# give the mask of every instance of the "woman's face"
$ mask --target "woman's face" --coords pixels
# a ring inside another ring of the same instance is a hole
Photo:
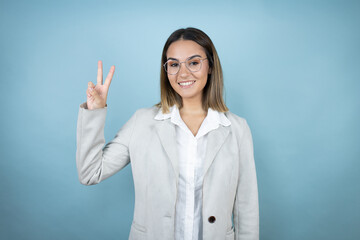
[[[168,78],[173,89],[181,96],[183,100],[201,100],[203,89],[207,82],[208,75],[210,72],[208,61],[207,59],[202,61],[202,66],[200,70],[196,72],[191,72],[186,66],[185,61],[190,58],[194,56],[198,56],[202,59],[206,58],[206,54],[202,46],[193,41],[189,40],[179,40],[172,43],[169,47],[166,54],[167,58],[175,59],[181,62],[185,62],[180,64],[180,69],[176,75],[172,75],[168,74]],[[192,83],[189,85],[180,85],[185,83]]]

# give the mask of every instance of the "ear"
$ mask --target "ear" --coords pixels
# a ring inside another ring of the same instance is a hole
[[[211,74],[212,69],[209,67],[208,72],[208,74]]]

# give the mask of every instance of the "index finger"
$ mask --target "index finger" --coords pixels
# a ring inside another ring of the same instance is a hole
[[[105,82],[104,86],[105,85],[109,86],[112,80],[113,74],[114,76],[115,66],[113,65],[110,70],[106,78]]]
[[[100,59],[98,62],[98,66],[97,81],[97,85],[100,85],[98,86],[102,85],[103,79],[103,71],[102,62]]]

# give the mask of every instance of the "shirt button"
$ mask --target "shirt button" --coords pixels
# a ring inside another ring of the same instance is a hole
[[[216,220],[217,219],[213,216],[210,216],[208,219],[208,220],[210,223],[214,223]]]

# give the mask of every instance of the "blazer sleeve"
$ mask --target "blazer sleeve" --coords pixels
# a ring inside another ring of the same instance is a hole
[[[94,185],[106,179],[125,167],[130,162],[129,145],[136,120],[136,112],[117,133],[114,139],[105,145],[104,131],[105,121],[107,110],[107,106],[103,108],[91,110],[87,109],[87,105],[86,102],[80,105],[77,124],[77,139],[76,162],[79,179],[82,184],[87,185]]]
[[[246,120],[244,120],[243,134],[242,135],[239,148],[240,153],[239,176],[234,208],[235,240],[259,240],[259,216],[258,193],[257,180],[253,149],[253,144],[251,132]]]

